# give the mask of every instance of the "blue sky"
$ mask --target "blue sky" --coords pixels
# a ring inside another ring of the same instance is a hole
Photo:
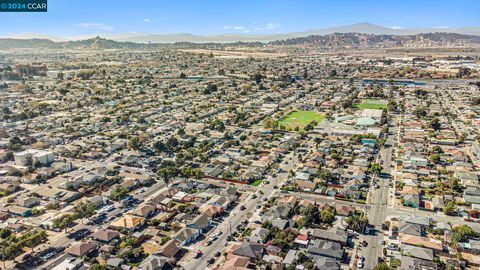
[[[400,1],[388,0],[310,0],[235,0],[211,1],[205,0],[60,0],[48,0],[48,13],[0,13],[1,22],[0,34],[27,32],[68,36],[96,33],[136,32],[157,33],[172,33],[185,32],[197,34],[239,33],[263,34],[268,33],[281,33],[344,25],[361,22],[368,22],[388,27],[405,28],[434,27],[459,27],[480,25],[480,1],[470,0],[404,0]]]

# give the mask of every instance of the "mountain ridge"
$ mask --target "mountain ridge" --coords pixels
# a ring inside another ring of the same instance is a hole
[[[118,41],[102,38],[98,36],[94,38],[82,40],[57,42],[47,39],[18,39],[0,38],[0,49],[42,48],[59,49],[151,49],[167,46],[190,47],[197,47],[208,46],[209,44],[232,45],[254,46],[275,45],[315,45],[330,48],[352,47],[367,48],[410,47],[428,47],[457,46],[480,45],[480,36],[451,33],[424,33],[413,35],[383,35],[352,33],[335,33],[326,35],[312,35],[304,37],[299,37],[275,40],[266,43],[258,42],[206,43],[179,42],[171,43],[138,43],[126,41]]]
[[[423,33],[453,33],[469,35],[480,35],[480,27],[472,26],[457,28],[408,28],[404,29],[400,28],[385,27],[366,22],[362,22],[354,24],[307,30],[287,33],[265,34],[225,33],[202,35],[187,33],[175,33],[153,34],[138,32],[125,32],[111,33],[107,32],[81,35],[70,37],[53,36],[49,35],[29,33],[20,33],[0,36],[0,38],[16,38],[21,39],[25,36],[25,39],[38,38],[47,38],[57,42],[68,41],[75,41],[93,38],[99,36],[116,41],[123,42],[148,43],[165,43],[184,42],[207,43],[256,42],[265,42],[309,36],[314,35],[325,35],[337,33],[356,33],[382,35],[413,35]]]

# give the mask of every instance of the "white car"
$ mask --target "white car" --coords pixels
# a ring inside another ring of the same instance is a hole
[[[364,267],[364,263],[360,260],[358,260],[357,263],[357,268],[363,268]]]
[[[50,258],[54,256],[54,253],[50,252],[51,253],[46,253],[48,254],[44,255],[44,260],[48,260]]]

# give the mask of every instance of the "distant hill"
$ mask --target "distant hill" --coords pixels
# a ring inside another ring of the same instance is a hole
[[[98,49],[137,49],[149,47],[149,45],[140,43],[128,42],[120,42],[103,38],[97,37],[89,39],[75,41],[61,42],[61,46],[65,48],[75,48]]]
[[[424,33],[453,33],[469,35],[480,35],[480,27],[446,28],[425,28],[407,29],[391,28],[377,25],[366,22],[340,26],[296,32],[273,34],[249,34],[227,33],[212,35],[196,35],[188,33],[155,34],[137,33],[122,33],[108,34],[104,37],[118,41],[125,41],[145,43],[165,43],[184,42],[205,43],[209,42],[218,43],[229,43],[238,41],[249,42],[266,42],[315,35],[328,35],[336,33],[356,33],[380,35],[414,35]],[[82,36],[82,38],[90,37],[91,38],[96,35]],[[72,39],[75,40],[74,36]]]
[[[55,42],[48,39],[20,39],[0,38],[0,49],[11,49],[34,48],[67,49],[140,49],[149,47],[149,45],[147,44],[128,42],[120,42],[97,37],[93,38],[84,40],[73,41]]]
[[[0,49],[10,49],[31,48],[58,48],[62,47],[58,43],[48,39],[36,39],[38,38],[30,39],[20,39],[4,38],[0,38]]]
[[[480,44],[480,36],[466,35],[450,33],[431,33],[412,35],[382,35],[351,33],[336,33],[325,35],[312,35],[304,37],[291,38],[269,42],[270,45],[298,45],[303,44],[334,48],[347,47],[381,47],[385,48],[394,47],[428,47],[463,46],[475,44]],[[262,46],[266,43],[256,42],[209,43],[180,42],[165,44],[167,43],[147,43],[123,42],[97,37],[89,39],[73,41],[54,42],[48,39],[0,39],[0,49],[42,48],[59,49],[88,49],[92,50],[111,49],[151,49],[169,46],[187,48],[204,47],[213,44],[233,46]]]
[[[381,35],[415,35],[423,33],[452,33],[468,35],[476,35],[480,36],[480,27],[446,28],[447,27],[426,28],[403,29],[399,27],[386,27],[373,24],[366,22],[340,26],[288,33],[268,34],[225,33],[210,35],[197,35],[189,33],[174,33],[154,34],[138,32],[124,32],[88,34],[79,36],[65,37],[28,33],[19,33],[0,36],[0,38],[27,39],[35,38],[44,39],[48,39],[59,42],[64,41],[88,40],[100,36],[104,38],[120,42],[151,43],[169,43],[182,42],[205,43],[221,43],[244,42],[266,42],[318,35],[328,35],[336,33],[355,33]]]
[[[314,35],[270,42],[273,45],[292,45],[307,44],[316,45],[324,47],[410,47],[417,47],[462,46],[474,44],[480,44],[480,36],[466,35],[451,33],[429,33],[413,35],[382,35],[351,33],[334,33],[336,34],[322,35]]]

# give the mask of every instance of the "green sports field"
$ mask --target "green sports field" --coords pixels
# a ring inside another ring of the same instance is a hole
[[[302,129],[308,124],[312,121],[314,121],[319,122],[325,118],[325,117],[322,113],[314,111],[292,111],[287,114],[278,120],[278,127],[283,126],[288,130],[292,130],[298,127]]]
[[[362,99],[361,98],[360,103],[353,103],[352,106],[353,108],[366,109],[387,109],[387,104],[381,102],[375,103],[376,99]]]

